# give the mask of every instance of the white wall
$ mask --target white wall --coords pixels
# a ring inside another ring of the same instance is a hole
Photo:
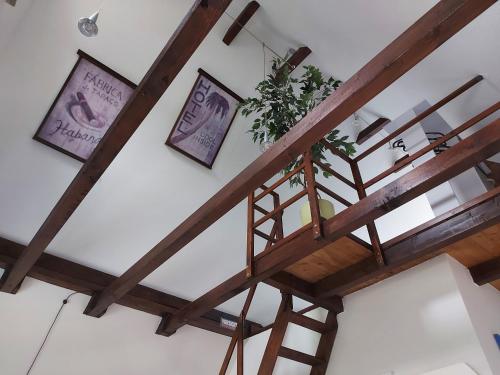
[[[476,331],[482,348],[487,358],[494,375],[495,374],[500,374],[500,352],[492,334],[500,333],[500,292],[490,284],[479,286],[473,282],[470,272],[461,264],[450,257],[450,264],[458,286],[461,292],[472,323]]]
[[[451,269],[449,257],[444,255],[348,296],[344,299],[345,311],[339,318],[339,331],[327,375],[379,375],[393,371],[394,375],[416,375],[458,363],[466,363],[480,375],[493,375],[486,359]]]
[[[114,305],[104,317],[97,319],[82,314],[82,310],[87,304],[89,297],[75,294],[64,308],[31,373],[33,375],[83,375],[88,373],[103,375],[134,375],[141,374],[156,375],[173,374],[177,375],[210,374],[217,373],[222,362],[229,341],[227,337],[191,327],[184,328],[181,333],[168,338],[154,334],[160,318],[124,307]],[[71,291],[28,278],[20,292],[16,295],[0,293],[0,320],[2,324],[2,331],[0,335],[0,375],[18,375],[25,374],[63,300]]]
[[[17,2],[16,6],[14,7],[8,4],[4,1],[0,1],[0,49],[3,49],[4,45],[8,43],[11,36],[16,30],[16,29],[19,24],[23,19],[29,8],[31,7],[33,0],[22,0]]]

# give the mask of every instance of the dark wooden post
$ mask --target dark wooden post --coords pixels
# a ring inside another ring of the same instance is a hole
[[[249,291],[243,307],[236,327],[219,373],[219,375],[225,375],[228,367],[235,347],[237,346],[237,375],[243,375],[243,344],[245,337],[245,320],[255,293],[257,285],[254,285]]]
[[[275,238],[278,240],[283,239],[284,237],[283,222],[282,217],[283,219],[283,210],[276,215],[275,220],[276,229],[275,234]],[[274,192],[273,197],[273,201],[274,209],[276,210],[280,205],[280,201],[279,194]],[[269,244],[272,245],[272,242]]]
[[[374,254],[377,262],[380,266],[384,266],[386,263],[377,230],[374,221],[372,221],[367,224],[367,227]],[[350,163],[352,173],[355,183],[358,196],[360,200],[366,198],[366,191],[362,179],[360,172],[358,163],[354,161]]]
[[[244,321],[241,321],[241,324],[239,328],[239,334],[237,344],[237,375],[243,375],[244,365],[244,333],[245,329],[244,325]]]
[[[246,261],[247,265],[246,272],[247,277],[252,277],[254,274],[254,266],[253,268],[255,247],[254,242],[254,204],[255,192],[253,191],[249,194],[248,199],[247,224],[247,254]]]
[[[322,361],[322,365],[314,366],[311,370],[310,375],[325,375],[328,367],[330,358],[338,329],[337,316],[337,312],[330,311],[327,316],[325,323],[327,330],[321,337],[316,353],[316,358]]]
[[[321,226],[321,220],[320,211],[317,193],[316,188],[315,175],[313,165],[312,153],[309,149],[304,155],[304,171],[306,186],[310,208],[313,227],[313,234],[315,239],[319,239],[322,237]]]
[[[260,6],[257,1],[251,1],[234,21],[226,33],[223,39],[224,43],[229,46],[239,33],[244,27],[251,18],[253,16]]]
[[[231,359],[234,349],[236,346],[239,339],[239,331],[234,333],[232,337],[224,359],[222,364],[221,369],[219,372],[219,375],[225,375]]]

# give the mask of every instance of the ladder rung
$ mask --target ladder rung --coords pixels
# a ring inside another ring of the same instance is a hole
[[[313,356],[305,353],[301,352],[282,346],[281,346],[279,350],[278,356],[289,359],[294,361],[303,363],[311,366],[315,366],[324,365],[324,361]]]
[[[325,333],[328,331],[327,327],[324,323],[295,312],[290,312],[289,320],[290,322],[301,326],[308,329],[315,331],[319,333]]]

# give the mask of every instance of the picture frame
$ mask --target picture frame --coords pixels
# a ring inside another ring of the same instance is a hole
[[[136,89],[137,85],[81,50],[77,50],[78,59],[34,135],[33,139],[49,147],[80,161],[85,162],[105,134]]]
[[[202,69],[198,69],[199,74],[165,143],[170,147],[207,168],[212,169],[213,165],[238,111],[238,107],[243,99],[212,76]]]

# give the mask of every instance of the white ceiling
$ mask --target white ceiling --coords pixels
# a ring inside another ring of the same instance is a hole
[[[4,120],[1,124],[0,172],[2,177],[0,189],[0,235],[27,243],[78,170],[79,163],[31,140],[33,133],[75,61],[75,50],[81,48],[138,83],[192,2],[182,0],[106,1],[99,21],[101,29],[99,38],[83,39],[76,30],[75,20],[92,12],[100,1],[39,0],[35,2],[14,29],[11,40],[0,59],[0,115]],[[253,86],[262,76],[262,47],[247,34],[240,34],[229,48],[220,41],[232,19],[224,16],[130,141],[50,246],[50,253],[118,275],[124,271],[246,165],[257,156],[258,150],[248,139],[245,120],[237,117],[212,171],[196,165],[163,144],[195,78],[197,68],[201,66],[243,96],[251,95]],[[434,4],[437,0],[331,0],[261,0],[261,7],[247,27],[283,55],[290,47],[308,45],[313,52],[306,62],[319,65],[324,71],[344,80],[348,78]],[[487,79],[439,112],[454,127],[500,98],[500,52],[498,40],[500,33],[500,5],[496,4],[366,107],[365,116],[382,115],[393,119],[425,98],[433,103],[480,72]],[[145,280],[146,285],[193,300],[244,267],[246,205],[241,204]],[[249,316],[261,322],[272,321],[278,292],[268,287],[261,287]],[[237,314],[242,304],[243,295],[225,304],[222,308]],[[235,0],[228,12],[235,17],[246,4],[247,0]]]

